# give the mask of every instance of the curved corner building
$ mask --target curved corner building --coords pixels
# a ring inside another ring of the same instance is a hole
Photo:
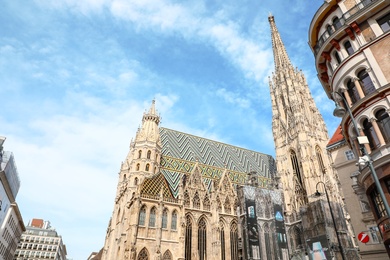
[[[367,153],[379,179],[380,185],[376,185],[369,166],[363,162],[355,175],[358,184],[354,186],[354,190],[362,189],[367,197],[370,207],[378,228],[381,233],[387,252],[390,256],[390,222],[381,196],[378,187],[382,189],[387,201],[390,201],[390,119],[389,115],[390,107],[390,0],[326,0],[313,17],[309,31],[309,44],[315,56],[315,64],[319,79],[328,97],[344,108],[350,109],[352,116],[346,112],[341,121],[342,133],[346,142],[354,152],[356,159],[360,159]],[[367,140],[358,142],[359,136],[366,136]],[[355,229],[356,234],[367,231]]]

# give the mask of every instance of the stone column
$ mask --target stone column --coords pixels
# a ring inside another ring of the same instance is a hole
[[[352,101],[350,96],[348,92],[345,88],[340,89],[342,90],[342,94],[343,94],[350,108],[351,106],[352,108]]]
[[[380,146],[386,145],[385,141],[381,132],[377,123],[376,117],[375,119],[374,117],[370,119],[370,121],[372,124],[375,132],[377,136],[380,143]]]
[[[353,80],[356,88],[360,97],[360,98],[364,98],[365,96],[365,95],[361,86],[358,78],[354,78]]]

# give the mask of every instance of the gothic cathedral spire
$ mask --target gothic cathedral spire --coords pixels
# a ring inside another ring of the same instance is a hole
[[[301,206],[305,206],[312,200],[311,196],[316,192],[316,184],[321,181],[325,182],[333,192],[334,200],[339,200],[338,191],[337,179],[330,165],[325,148],[328,141],[328,134],[324,121],[315,104],[303,73],[294,68],[291,63],[275,23],[274,17],[270,14],[269,19],[270,24],[275,67],[275,71],[269,81],[272,106],[273,120],[272,124],[276,155],[277,170],[283,187],[285,199],[285,209],[288,214],[293,212],[298,213]]]

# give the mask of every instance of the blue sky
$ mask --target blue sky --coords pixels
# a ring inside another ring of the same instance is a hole
[[[7,137],[5,149],[14,152],[21,181],[21,187],[17,199],[25,224],[32,218],[42,218],[49,221],[63,237],[70,259],[85,260],[92,251],[97,251],[103,246],[107,225],[112,212],[119,168],[129,149],[129,144],[141,122],[143,112],[149,108],[152,99],[156,99],[156,106],[162,117],[162,126],[273,155],[274,151],[268,78],[274,69],[268,15],[272,13],[293,64],[304,71],[314,98],[325,120],[331,136],[340,120],[331,116],[334,105],[327,98],[317,79],[313,56],[308,44],[308,28],[314,13],[324,1],[290,0],[257,1],[209,0],[170,1],[166,0],[59,0],[0,1],[2,12],[0,19],[0,134]]]

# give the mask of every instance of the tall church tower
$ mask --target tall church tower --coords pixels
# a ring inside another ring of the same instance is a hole
[[[127,259],[134,253],[137,234],[137,224],[140,207],[140,185],[145,179],[150,177],[159,171],[160,160],[161,156],[161,142],[159,128],[160,117],[156,112],[154,99],[151,105],[149,111],[144,113],[142,120],[142,126],[138,129],[135,139],[131,141],[129,152],[120,169],[117,191],[113,213],[108,226],[103,255],[103,259]]]
[[[333,254],[337,254],[336,259],[342,259],[342,251],[353,247],[351,240],[352,231],[347,221],[348,216],[344,205],[337,175],[333,169],[325,148],[328,142],[328,134],[324,121],[315,104],[304,75],[292,65],[278,31],[273,16],[269,16],[275,67],[275,71],[269,81],[273,115],[272,124],[276,155],[277,174],[280,179],[284,196],[284,207],[286,222],[286,227],[289,238],[290,254],[298,259],[305,253],[318,251],[316,247],[319,242],[326,249],[332,248],[333,252],[328,251],[324,253],[329,257]],[[319,197],[315,195],[317,190],[323,194],[328,193],[330,204],[325,196]],[[337,234],[332,222],[332,214],[336,215],[334,225],[338,226]],[[344,235],[339,235],[341,230]],[[341,240],[344,245],[340,246]]]
[[[323,119],[316,106],[312,97],[304,75],[292,65],[275,24],[274,17],[269,15],[275,66],[275,70],[269,83],[272,103],[272,109],[273,117],[272,124],[276,155],[277,170],[283,186],[285,199],[285,209],[288,213],[299,212],[300,207],[305,205],[311,201],[311,197],[316,191],[316,184],[321,181],[325,182],[330,193],[339,193],[338,189],[337,180],[330,165],[325,148],[329,139],[326,127]]]

